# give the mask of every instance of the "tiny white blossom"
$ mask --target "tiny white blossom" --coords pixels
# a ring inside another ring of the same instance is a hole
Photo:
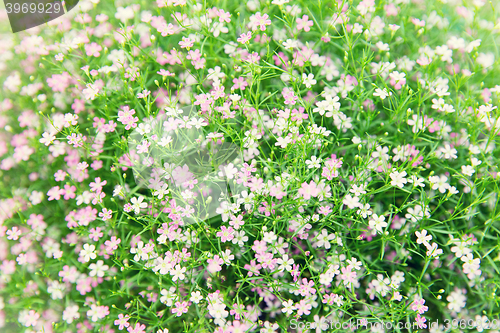
[[[307,75],[308,74],[303,73],[302,76],[302,81],[304,85],[308,88],[310,88],[318,82],[314,79],[314,74],[311,73]]]
[[[139,214],[141,208],[146,208],[148,203],[144,202],[143,203],[144,197],[142,196],[137,197],[133,197],[131,200],[132,207],[135,213],[135,214]]]
[[[391,181],[391,185],[394,186],[401,188],[403,188],[406,183],[407,183],[407,179],[404,177],[408,174],[405,171],[399,172],[395,169],[393,169],[393,170],[390,174]]]
[[[373,94],[373,96],[379,97],[383,100],[388,97],[392,95],[392,92],[388,92],[386,88],[383,89],[377,88]]]
[[[469,165],[462,165],[461,169],[463,174],[470,177],[471,176],[475,173],[473,166]]]
[[[200,291],[196,291],[191,293],[190,301],[191,301],[196,304],[198,304],[203,298]]]
[[[95,245],[91,244],[85,244],[84,243],[83,248],[80,252],[80,257],[83,257],[84,262],[88,262],[92,259],[95,259],[96,257],[95,249]]]
[[[104,261],[103,260],[99,260],[95,263],[93,263],[89,265],[89,269],[91,270],[89,274],[89,276],[94,277],[92,276],[103,277],[105,272],[109,269],[109,266],[108,265],[104,265]]]
[[[428,241],[432,240],[432,235],[427,235],[427,230],[423,229],[422,232],[416,231],[415,234],[417,237],[417,244],[424,244],[427,248],[429,245]]]
[[[378,214],[373,214],[370,219],[369,222],[369,226],[373,229],[374,229],[380,233],[382,233],[383,230],[382,229],[388,226],[387,222],[385,222],[385,216],[381,215],[381,216],[376,215]]]

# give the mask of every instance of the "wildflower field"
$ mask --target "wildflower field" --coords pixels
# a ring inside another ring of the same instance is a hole
[[[5,6],[0,15],[0,333],[101,333],[382,332],[500,332],[500,111],[498,107],[500,95],[500,1],[479,0],[248,0],[244,1],[156,0],[81,0],[73,10],[43,25],[13,34]]]

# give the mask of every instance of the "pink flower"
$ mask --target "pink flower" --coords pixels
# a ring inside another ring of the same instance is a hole
[[[194,40],[190,38],[182,37],[182,40],[178,43],[181,47],[182,48],[191,48],[194,44]],[[161,69],[164,71],[166,70]]]
[[[114,325],[118,326],[119,330],[123,330],[123,328],[128,328],[130,325],[131,324],[127,321],[130,319],[129,315],[118,314],[118,319],[114,321]]]
[[[87,138],[80,133],[76,134],[77,133],[72,133],[72,134],[67,136],[68,142],[69,144],[73,145],[74,148],[82,147],[84,142]]]
[[[146,326],[144,324],[136,323],[134,328],[131,326],[128,327],[127,330],[129,333],[144,333],[145,331]]]
[[[282,92],[283,96],[285,100],[285,104],[288,105],[295,105],[298,98],[295,94],[292,88],[289,88],[285,87]]]
[[[175,28],[173,24],[169,23],[168,24],[164,23],[157,28],[157,30],[160,34],[161,33],[162,36],[165,37],[169,35],[173,35],[175,32]]]
[[[66,282],[75,283],[77,278],[78,278],[79,274],[78,270],[74,266],[70,267],[68,265],[64,265],[62,272],[61,270],[58,275],[63,278],[63,282]]]
[[[20,235],[22,234],[21,230],[19,230],[19,228],[15,226],[14,227],[6,232],[7,236],[7,239],[12,240],[18,240]]]
[[[300,18],[298,18],[296,19],[297,23],[297,28],[298,30],[302,30],[302,28],[305,32],[309,32],[311,27],[313,26],[313,21],[309,19],[308,15],[303,15],[302,19]]]
[[[314,181],[310,181],[309,185],[305,182],[303,183],[301,188],[298,191],[299,194],[302,195],[305,200],[309,200],[312,197],[316,197],[319,195],[320,191]]]
[[[60,190],[61,194],[64,195],[64,200],[74,199],[76,197],[75,190],[76,192],[76,188],[75,186],[66,184],[65,186],[64,184],[64,189]]]
[[[231,14],[229,12],[225,12],[223,9],[219,9],[217,14],[219,18],[219,22],[223,23],[224,22],[230,23],[231,21],[230,16],[231,18]]]
[[[85,49],[87,56],[91,56],[98,57],[100,56],[100,51],[102,51],[102,46],[98,44],[95,42],[93,42],[93,43],[85,45]]]
[[[207,259],[208,266],[207,269],[209,272],[214,273],[222,270],[221,264],[222,265],[224,260],[217,255],[215,255],[213,259]]]
[[[242,44],[244,44],[248,42],[251,38],[251,33],[249,30],[249,32],[241,34],[239,38],[236,40]]]
[[[241,89],[243,92],[248,85],[244,77],[237,77],[239,78],[234,78],[233,81],[234,85],[231,88],[232,90]]]
[[[248,270],[247,276],[251,277],[254,275],[258,275],[260,274],[259,270],[263,267],[259,264],[256,264],[255,260],[251,260],[250,263],[251,264],[245,264],[244,269]]]
[[[57,200],[59,200],[60,199],[62,194],[64,194],[63,191],[65,190],[60,189],[59,186],[54,186],[56,187],[52,187],[47,193],[48,197],[48,201]]]
[[[425,317],[421,317],[420,314],[417,314],[416,320],[416,324],[417,323],[419,328],[422,329],[427,327],[426,323],[425,325],[426,319]]]
[[[64,72],[61,74],[55,74],[51,76],[51,77],[47,79],[47,84],[51,87],[54,92],[64,92],[69,85],[71,81],[71,77],[68,72]]]
[[[261,15],[260,11],[259,13],[258,11],[254,16],[254,20],[255,24],[253,28],[253,30],[257,30],[257,28],[260,28],[261,31],[265,31],[267,26],[271,24],[271,20],[270,20],[268,15],[267,14]]]
[[[66,177],[67,173],[62,170],[58,170],[54,175],[56,181],[64,181],[65,177]]]
[[[106,252],[109,252],[107,253],[112,254],[114,250],[116,250],[118,246],[121,242],[121,239],[116,237],[117,236],[112,236],[111,239],[106,241],[104,245],[106,246]]]
[[[303,299],[296,305],[297,313],[297,315],[300,316],[304,315],[308,315],[312,312],[309,311],[312,309],[312,305],[308,303]]]
[[[420,314],[422,314],[428,310],[428,306],[424,306],[425,300],[422,298],[420,298],[416,297],[411,306],[411,307],[413,311],[417,311]]]
[[[101,212],[97,215],[103,219],[101,220],[105,221],[109,220],[112,216],[112,211],[107,209],[108,208],[103,208]]]
[[[176,314],[177,317],[180,317],[183,313],[187,313],[188,309],[188,302],[186,301],[182,302],[175,302],[175,307],[170,311],[175,314]]]
[[[189,51],[187,56],[185,57],[188,59],[194,61],[196,61],[200,59],[202,54],[201,53],[199,49],[195,49],[197,50],[193,50]]]
[[[25,319],[25,324],[23,324],[27,327],[33,326],[34,327],[36,326],[39,318],[40,318],[40,314],[39,314],[33,310],[30,310],[26,315],[24,319]]]
[[[221,241],[224,242],[231,241],[234,237],[234,230],[232,227],[226,228],[226,226],[221,226],[221,231],[217,232],[216,236],[221,238]]]
[[[133,117],[134,113],[135,115],[135,111],[134,109],[130,109],[129,106],[124,106],[121,108],[123,109],[118,112],[118,121],[122,123],[124,125],[126,125],[125,129],[128,130],[132,128],[136,128],[138,124],[135,124],[139,121],[139,117]]]

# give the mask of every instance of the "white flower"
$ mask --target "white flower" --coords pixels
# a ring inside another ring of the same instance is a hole
[[[434,98],[433,100],[432,98],[432,103],[433,103],[431,107],[432,109],[436,109],[437,110],[442,111],[443,107],[445,104],[445,102],[443,98],[439,98],[439,99]]]
[[[355,23],[352,29],[352,33],[354,34],[358,34],[363,32],[363,26],[361,24],[357,23]]]
[[[233,164],[234,163],[230,163],[226,166],[222,166],[222,165],[219,167],[221,171],[218,172],[219,177],[224,178],[225,175],[228,179],[233,179],[235,174],[239,171],[238,170]]]
[[[284,43],[283,41],[283,46],[287,49],[297,48],[299,45],[298,41],[297,40],[287,39]]]
[[[473,166],[469,165],[463,165],[461,168],[463,174],[470,177],[471,176],[475,173]]]
[[[392,95],[392,92],[387,92],[387,90],[385,87],[383,90],[379,88],[377,88],[373,94],[373,96],[379,97],[383,100],[387,97]]]
[[[451,243],[456,245],[450,248],[450,250],[454,253],[457,258],[459,258],[472,252],[472,250],[467,247],[467,243],[459,239],[455,239],[450,234],[450,242],[453,242]]]
[[[493,53],[486,53],[488,54],[483,53],[479,53],[478,57],[476,58],[476,62],[480,64],[485,69],[493,65],[495,61],[495,57]]]
[[[95,249],[95,245],[91,244],[85,244],[84,243],[83,248],[80,252],[80,257],[83,257],[84,262],[88,262],[92,259],[95,259],[96,257]]]
[[[135,12],[132,6],[130,6],[123,8],[124,7],[119,7],[118,6],[117,11],[115,14],[115,18],[119,19],[121,22],[126,23],[127,20],[130,19],[134,18],[135,14]]]
[[[439,249],[437,244],[435,243],[431,243],[433,244],[427,247],[428,250],[426,254],[428,256],[432,258],[439,258],[439,256],[443,253],[442,249]]]
[[[452,195],[459,193],[459,192],[456,188],[455,186],[450,186],[448,189],[449,193]]]
[[[361,196],[359,195],[368,193],[366,191],[367,183],[364,183],[360,185],[354,184],[353,183],[352,188],[348,191],[356,196]]]
[[[378,216],[377,214],[373,214],[370,219],[369,222],[369,226],[373,229],[374,229],[380,233],[382,233],[382,228],[384,228],[388,225],[386,221],[385,223],[385,216]]]
[[[288,1],[290,0],[273,0],[271,3],[275,5],[282,5],[290,2]]]
[[[360,209],[358,209],[357,214],[361,215],[363,218],[367,218],[367,217],[372,215],[374,213],[370,210],[370,206],[367,202],[365,205],[361,204],[359,206]]]
[[[481,164],[482,162],[483,161],[476,159],[478,158],[472,157],[471,159],[471,163],[473,167],[475,167]]]
[[[419,186],[421,187],[425,187],[424,180],[423,178],[415,176],[416,175],[412,175],[408,178],[408,182],[412,183],[415,187]]]
[[[355,196],[353,197],[349,194],[345,196],[345,197],[343,200],[343,204],[348,206],[349,210],[350,209],[356,208],[360,206],[359,197]]]
[[[190,301],[191,301],[196,304],[198,304],[203,298],[200,291],[196,291],[191,293]]]
[[[429,181],[431,184],[433,190],[436,189],[438,189],[440,193],[445,193],[450,187],[450,186],[447,182],[448,178],[444,175],[440,175],[442,176],[431,176],[429,177]]]
[[[135,261],[143,260],[147,260],[149,256],[144,247],[144,243],[143,241],[139,241],[136,246],[138,247],[133,247],[130,249],[130,253],[135,254],[135,255],[133,259]]]
[[[314,246],[319,247],[323,247],[326,249],[330,249],[331,247],[330,241],[331,241],[335,240],[336,236],[335,234],[327,234],[329,233],[325,230],[327,229],[322,229],[321,234],[318,234],[316,237],[317,241],[314,244]]]
[[[144,200],[144,198],[143,196],[139,196],[139,198],[134,197],[131,199],[132,207],[135,213],[135,214],[139,214],[141,208],[145,208],[147,207],[147,203],[142,201]]]
[[[390,49],[388,44],[386,43],[382,43],[384,42],[380,41],[375,44],[375,45],[379,50],[380,51],[389,51]]]
[[[411,220],[413,222],[418,222],[424,218],[424,216],[428,218],[431,216],[429,210],[426,206],[423,210],[421,205],[416,205],[414,208],[410,207],[406,210],[409,212],[405,215],[406,218]]]
[[[73,305],[66,307],[66,308],[63,313],[62,318],[65,321],[69,324],[70,324],[76,319],[80,318],[80,315],[78,311],[79,310],[79,306],[77,305]]]
[[[284,254],[282,258],[278,258],[277,261],[278,265],[279,265],[278,269],[281,271],[285,270],[286,269],[287,271],[291,271],[292,267],[292,266],[294,263],[294,259],[290,258],[289,257],[287,254]]]
[[[277,239],[277,238],[276,234],[272,231],[268,232],[266,230],[263,234],[263,239],[266,243],[273,244]]]
[[[289,300],[282,303],[282,305],[283,307],[281,311],[284,313],[288,314],[286,315],[291,315],[295,309],[296,309],[293,301],[291,300]]]
[[[169,290],[163,289],[162,288],[161,293],[160,302],[169,306],[169,307],[173,305],[173,302],[177,300],[178,297],[176,293],[176,289],[173,285]]]
[[[275,146],[280,146],[282,148],[286,148],[289,143],[291,142],[291,138],[287,136],[285,137],[278,137],[277,139],[277,143],[276,141]]]
[[[279,325],[276,323],[271,323],[267,321],[265,321],[264,324],[264,328],[262,328],[260,329],[260,333],[273,333],[278,331]]]
[[[94,100],[95,98],[98,94],[100,89],[99,88],[97,85],[98,84],[93,84],[89,83],[85,86],[88,87],[82,91],[82,93],[88,101],[89,100]]]
[[[423,244],[427,247],[429,247],[429,241],[432,240],[432,235],[427,235],[427,230],[423,229],[422,232],[416,231],[415,234],[417,237],[417,244]]]
[[[306,160],[305,162],[309,169],[318,168],[320,167],[320,162],[321,164],[322,160],[321,158],[317,158],[316,156],[312,156],[310,160]]]
[[[394,32],[397,31],[400,27],[399,25],[393,24],[389,24],[389,29]]]
[[[42,134],[43,138],[39,139],[39,142],[43,144],[45,144],[45,146],[49,146],[55,139],[56,138],[53,134],[46,132],[45,132]]]
[[[447,45],[441,45],[443,46],[438,46],[436,47],[435,52],[436,54],[441,56],[441,61],[446,61],[444,62],[452,63],[453,59],[452,61],[453,50],[449,49]]]
[[[459,289],[456,290],[450,293],[450,295],[446,298],[449,303],[447,306],[449,310],[453,311],[458,313],[465,307],[467,298],[466,297]]]
[[[437,151],[437,156],[441,158],[448,159],[456,159],[457,157],[457,150],[450,145],[451,144],[446,143],[443,147],[440,147]]]
[[[55,300],[58,299],[62,299],[64,295],[65,294],[63,294],[66,289],[65,285],[61,283],[58,281],[52,281],[47,289],[47,292],[51,294],[51,298]]]
[[[89,274],[89,276],[93,277],[94,276],[103,277],[105,272],[109,269],[109,266],[104,264],[103,260],[98,260],[97,263],[93,263],[89,265],[89,269],[92,271]]]
[[[486,329],[490,329],[490,321],[487,316],[484,316],[476,315],[474,324],[478,332],[482,332]]]
[[[248,237],[246,236],[245,235],[245,231],[241,230],[242,231],[236,231],[234,234],[234,238],[232,239],[232,243],[234,244],[238,244],[240,247],[244,245],[244,243],[248,241]]]
[[[470,144],[472,145],[469,146],[469,150],[470,154],[475,155],[475,154],[479,154],[481,152],[479,147],[475,145]]]
[[[173,267],[169,259],[167,258],[163,258],[159,257],[155,259],[156,265],[154,266],[153,271],[157,272],[158,271],[161,275],[165,275],[170,272],[170,274]]]
[[[407,179],[404,177],[408,174],[404,171],[402,172],[398,172],[396,169],[392,169],[394,170],[390,173],[391,183],[392,186],[396,186],[402,189],[407,182]]]
[[[413,114],[412,117],[412,119],[408,119],[407,124],[414,127],[412,127],[412,132],[415,133],[419,132],[419,131],[424,129],[424,118],[419,116],[415,114]],[[411,112],[411,109],[408,109],[407,112]]]
[[[157,144],[162,147],[165,147],[170,144],[173,140],[171,136],[164,136],[159,140]]]
[[[465,51],[468,53],[472,52],[475,48],[479,47],[481,43],[481,39],[478,39],[471,42],[465,47]]]
[[[174,269],[175,270],[170,271],[170,275],[172,275],[172,281],[177,281],[177,279],[182,280],[184,280],[185,276],[184,273],[186,272],[186,268],[179,265],[176,265]]]
[[[140,135],[149,134],[151,131],[151,126],[150,124],[146,124],[142,123],[140,124],[139,124],[136,130]]]
[[[33,191],[30,196],[29,199],[33,205],[37,205],[37,204],[41,203],[44,196],[42,192],[37,191]]]
[[[314,79],[314,74],[311,73],[307,75],[308,74],[303,73],[302,76],[302,81],[304,85],[308,88],[310,88],[318,82]]]

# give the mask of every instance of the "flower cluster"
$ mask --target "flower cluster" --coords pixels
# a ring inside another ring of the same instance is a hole
[[[500,18],[487,1],[430,0],[291,1],[287,0],[209,1],[190,0],[118,1],[81,0],[73,10],[47,24],[16,34],[2,34],[0,45],[0,331],[34,333],[105,332],[152,333],[322,332],[326,322],[406,323],[435,332],[445,332],[445,326],[430,327],[430,323],[469,319],[483,323],[498,316],[500,210],[499,206],[500,156],[500,69],[495,39],[500,35]],[[290,328],[291,321],[309,323],[295,329]]]

